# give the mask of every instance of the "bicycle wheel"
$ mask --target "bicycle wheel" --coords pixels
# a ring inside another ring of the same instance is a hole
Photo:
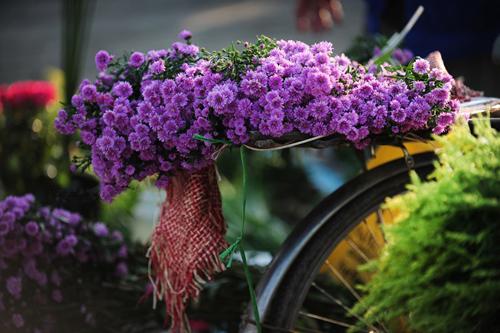
[[[409,182],[408,168],[404,160],[400,159],[383,165],[363,174],[346,184],[323,200],[292,232],[260,282],[257,292],[259,310],[264,332],[344,332],[358,319],[347,316],[347,311],[361,295],[354,285],[366,283],[370,277],[357,269],[360,265],[378,256],[385,242],[382,229],[385,219],[391,212],[382,209],[381,205],[387,197],[402,193]],[[413,169],[423,178],[432,171],[435,155],[431,153],[413,155],[415,164]],[[240,332],[256,332],[255,327],[251,321],[246,319]],[[254,318],[250,310],[247,318]],[[374,327],[373,332],[380,331]]]

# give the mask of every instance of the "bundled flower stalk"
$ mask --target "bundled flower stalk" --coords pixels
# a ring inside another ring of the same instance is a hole
[[[111,231],[102,223],[92,223],[82,220],[81,215],[61,209],[54,209],[47,207],[37,207],[33,196],[30,194],[22,196],[11,196],[0,202],[0,319],[0,332],[52,332],[63,328],[65,320],[71,321],[71,325],[85,325],[90,329],[95,323],[95,314],[85,305],[86,295],[96,286],[122,278],[128,274],[127,259],[127,249],[120,231]]]
[[[309,45],[296,41],[278,41],[260,36],[255,44],[245,43],[240,49],[234,46],[211,54],[190,43],[191,34],[185,30],[180,36],[185,42],[175,42],[169,50],[151,50],[146,54],[137,52],[117,58],[104,51],[97,52],[96,64],[100,74],[95,82],[84,80],[69,105],[59,112],[55,125],[62,134],[72,134],[79,129],[82,149],[89,155],[74,161],[80,166],[91,166],[101,181],[101,197],[107,202],[126,189],[132,181],[156,175],[159,188],[184,188],[180,196],[168,197],[153,238],[151,252],[157,288],[155,294],[176,305],[170,308],[174,329],[182,329],[182,314],[189,297],[196,296],[202,282],[224,266],[216,256],[226,245],[221,236],[225,230],[220,211],[218,192],[192,179],[201,173],[215,187],[217,182],[210,181],[215,157],[225,145],[253,145],[258,138],[278,139],[295,134],[311,138],[338,137],[358,148],[364,148],[379,135],[400,136],[413,132],[440,133],[446,132],[458,113],[458,101],[449,98],[453,80],[446,72],[432,68],[427,60],[417,59],[405,65],[395,66],[388,65],[365,67],[342,55],[334,55],[332,44],[325,42]],[[187,224],[194,225],[199,215],[209,216],[204,224],[217,241],[205,243],[207,233],[182,234]],[[178,201],[204,203],[197,206],[201,211],[175,211],[173,207],[187,207]],[[164,258],[166,253],[183,264],[166,266],[153,258]],[[199,253],[200,247],[206,254],[202,261],[186,257],[185,253]],[[197,291],[186,293],[195,283]],[[174,252],[172,243],[182,244]],[[188,189],[187,184],[200,184]],[[173,303],[172,297],[181,298]]]

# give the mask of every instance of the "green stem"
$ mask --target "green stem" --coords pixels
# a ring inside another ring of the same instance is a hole
[[[242,223],[241,238],[243,238],[244,230],[245,232],[246,214],[247,192],[247,165],[246,150],[244,146],[240,146],[240,156],[242,167],[242,188],[243,192],[242,205]]]
[[[242,260],[245,275],[248,287],[255,320],[256,325],[258,333],[262,332],[259,313],[257,304],[257,300],[255,292],[253,285],[252,277],[248,266],[246,257],[245,252],[243,246],[243,239],[245,230],[246,216],[247,190],[247,165],[246,150],[244,146],[240,146],[240,156],[242,167],[242,185],[243,189],[242,212],[242,225],[240,238],[239,245],[239,249]]]
[[[257,332],[260,333],[262,332],[262,329],[260,319],[255,291],[253,287],[253,283],[252,278],[247,262],[246,255],[241,243],[240,244],[239,249],[243,264],[244,272],[246,279],[249,291],[252,306],[255,322],[257,328]]]
[[[255,321],[258,333],[262,332],[259,313],[257,304],[257,300],[249,267],[248,268],[247,260],[243,246],[244,232],[245,234],[246,214],[247,190],[247,166],[246,151],[244,146],[240,146],[240,156],[242,167],[242,185],[243,189],[242,208],[242,222],[240,236],[225,250],[220,255],[222,262],[227,260],[226,267],[231,268],[232,258],[235,251],[239,250],[242,260],[244,272],[247,283]],[[196,139],[206,141],[212,140],[197,134],[193,136]]]
[[[194,139],[211,143],[218,144],[231,144],[231,142],[227,140],[219,139],[207,138],[199,134],[194,134],[193,137]]]

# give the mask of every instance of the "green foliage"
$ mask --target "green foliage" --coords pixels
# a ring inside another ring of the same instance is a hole
[[[245,42],[243,49],[239,49],[233,44],[226,48],[218,51],[209,52],[205,50],[202,50],[202,57],[210,62],[214,71],[223,73],[228,78],[239,81],[241,79],[241,75],[249,68],[253,68],[260,64],[258,60],[267,56],[271,50],[277,46],[276,41],[269,37],[262,35],[257,37],[257,41],[254,43]],[[242,44],[241,40],[236,42],[237,45]]]
[[[447,137],[435,139],[443,146],[438,152],[439,162],[429,181],[421,182],[415,174],[409,192],[388,202],[388,207],[398,209],[401,213],[399,223],[387,228],[388,243],[382,256],[367,267],[376,270],[374,278],[365,288],[367,295],[352,309],[355,314],[362,315],[370,325],[385,321],[391,331],[395,329],[396,324],[406,326],[406,331],[446,333],[499,332],[497,317],[500,312],[500,167],[500,136],[489,126],[489,119],[475,120],[475,136],[470,132],[468,126],[457,126]],[[366,323],[358,323],[358,328],[350,331],[355,332],[365,327]]]
[[[373,56],[373,52],[376,47],[383,48],[387,44],[388,38],[383,35],[360,35],[355,38],[350,48],[346,51],[346,55],[350,58],[360,63],[364,64],[368,62]]]

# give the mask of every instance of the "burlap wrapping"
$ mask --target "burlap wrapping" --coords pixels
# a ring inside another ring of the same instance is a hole
[[[217,182],[215,167],[212,165],[202,170],[191,174],[183,173],[174,177],[167,188],[167,198],[163,204],[159,221],[154,230],[149,254],[155,288],[154,297],[165,301],[167,314],[171,319],[171,328],[173,332],[185,332],[190,330],[185,313],[189,300],[198,297],[204,283],[209,280],[215,273],[224,270],[224,265],[219,258],[219,254],[228,246],[224,238],[226,229],[222,213],[221,198]]]

